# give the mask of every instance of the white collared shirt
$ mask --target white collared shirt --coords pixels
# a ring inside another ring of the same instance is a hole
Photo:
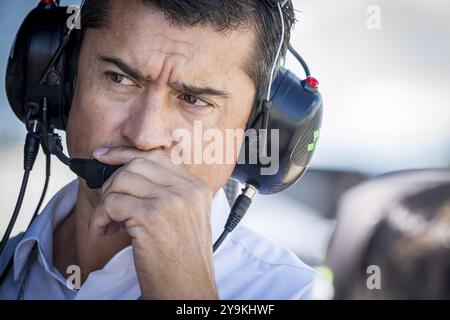
[[[19,242],[14,252],[14,264],[0,290],[0,299],[53,299],[57,300],[102,299],[138,299],[141,295],[134,264],[131,246],[126,247],[111,258],[102,269],[91,272],[81,288],[75,290],[53,265],[53,232],[58,224],[70,213],[76,203],[78,188],[78,180],[75,180],[59,191],[35,220]],[[221,299],[295,299],[308,298],[316,272],[299,260],[293,253],[273,243],[241,224],[225,240],[213,256],[217,288]],[[218,238],[223,230],[230,208],[222,188],[213,198],[211,217],[213,242]],[[33,249],[37,243],[37,251]]]

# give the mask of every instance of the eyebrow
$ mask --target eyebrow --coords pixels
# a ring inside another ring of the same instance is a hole
[[[144,75],[140,71],[126,63],[119,58],[109,56],[97,55],[98,60],[102,63],[112,64],[121,70],[130,77],[138,81],[143,82],[154,82],[154,80],[149,77]],[[175,90],[189,94],[196,95],[200,95],[217,96],[225,99],[229,99],[230,94],[221,90],[210,87],[201,87],[177,82],[170,84],[170,87]]]

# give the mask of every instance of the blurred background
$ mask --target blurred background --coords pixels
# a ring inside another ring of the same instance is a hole
[[[416,0],[347,0],[343,1],[321,0],[293,0],[298,21],[292,36],[292,44],[306,59],[314,76],[319,80],[325,108],[324,119],[319,144],[310,169],[299,183],[278,195],[257,197],[244,222],[268,238],[292,250],[307,263],[318,266],[323,262],[330,237],[335,225],[336,208],[342,193],[370,177],[392,171],[420,168],[450,168],[450,2],[443,0],[420,1]],[[23,143],[26,131],[24,127],[15,117],[8,104],[4,88],[4,81],[7,57],[16,32],[25,15],[37,4],[38,0],[16,0],[12,6],[11,1],[0,0],[0,118],[0,235],[5,230],[16,201],[22,177]],[[40,155],[31,176],[25,202],[13,234],[25,229],[38,201],[44,181],[45,169],[44,158]],[[60,188],[76,177],[67,168],[53,158],[50,184],[45,203]],[[289,55],[285,65],[302,75],[301,69]],[[62,5],[79,4],[79,1],[63,1]]]

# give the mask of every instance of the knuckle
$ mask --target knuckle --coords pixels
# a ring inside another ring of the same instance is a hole
[[[117,175],[114,180],[113,182],[115,185],[124,183],[124,182],[128,181],[131,175],[127,170],[121,170],[121,171],[117,173]]]
[[[135,217],[140,221],[144,222],[147,218],[147,214],[149,210],[149,206],[147,202],[144,203],[134,208],[135,213]]]
[[[111,191],[115,190],[115,189],[117,185],[116,176],[117,178],[118,172],[117,175],[113,177],[109,183],[110,184],[104,184],[101,188],[101,193],[106,197]]]
[[[111,192],[106,195],[103,200],[104,206],[106,209],[110,209],[114,208],[114,207],[118,200],[119,196],[118,194]]]
[[[148,198],[148,201],[150,205],[154,207],[158,207],[166,201],[166,198],[165,200],[164,196],[159,195],[155,197],[152,197]]]
[[[127,165],[127,168],[131,169],[138,170],[142,169],[142,167],[147,165],[147,160],[143,158],[134,158],[134,159],[130,161]]]

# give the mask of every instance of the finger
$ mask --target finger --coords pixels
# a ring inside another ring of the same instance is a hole
[[[93,154],[94,158],[101,162],[112,165],[121,165],[125,164],[134,159],[140,157],[145,157],[145,153],[135,148],[127,147],[114,147],[112,148],[100,148],[95,150]]]
[[[111,148],[99,148],[94,151],[93,156],[98,160],[107,163],[107,164],[118,165],[124,164],[136,158],[143,158],[154,159],[157,161],[164,159],[169,160],[171,159],[161,150],[157,149],[146,151],[139,150],[135,148],[131,147],[113,147]]]
[[[103,237],[110,223],[125,223],[135,215],[140,214],[136,208],[140,208],[143,203],[143,199],[124,194],[112,193],[108,193],[99,203],[95,209],[91,217],[90,217],[88,233],[92,239],[97,239]]]
[[[133,160],[127,164],[123,169],[134,173],[141,175],[145,177],[149,180],[162,185],[175,187],[188,181],[190,181],[191,176],[169,168],[162,166],[161,164],[149,159],[145,158],[139,158]]]
[[[107,194],[112,193],[127,194],[131,196],[142,198],[153,197],[157,196],[162,188],[170,188],[171,186],[161,179],[161,183],[154,181],[150,180],[146,177],[139,173],[132,172],[132,171],[126,168],[123,168],[103,185],[102,190],[102,195],[104,198]]]
[[[127,147],[115,147],[108,149],[102,148],[95,150],[93,156],[99,161],[107,164],[116,165],[120,165],[125,164],[137,158],[144,158],[154,162],[162,167],[167,169],[172,172],[176,172],[180,175],[186,175],[186,169],[182,166],[173,161],[168,154],[163,151],[159,149],[155,149],[150,151],[142,151],[135,148]]]
[[[132,160],[113,174],[104,184],[102,188],[102,195],[113,183],[128,187],[131,190],[128,190],[121,188],[119,193],[124,193],[141,197],[152,195],[149,191],[154,191],[145,186],[145,180],[137,178],[137,175],[141,176],[149,181],[154,188],[152,189],[169,188],[175,188],[183,187],[194,178],[189,174],[183,174],[161,166],[160,164],[145,158],[137,158]],[[136,183],[132,180],[136,178]]]

